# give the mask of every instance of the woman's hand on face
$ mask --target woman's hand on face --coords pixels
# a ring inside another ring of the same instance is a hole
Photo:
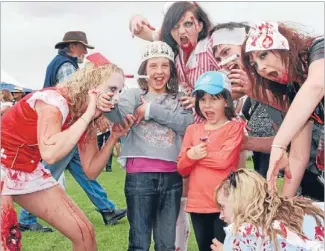
[[[189,158],[193,160],[198,160],[204,158],[206,155],[207,157],[207,144],[205,143],[201,143],[197,145],[190,148],[187,152],[188,159]]]
[[[267,174],[267,180],[269,191],[272,194],[277,192],[277,178],[280,170],[284,168],[286,177],[289,179],[292,177],[289,165],[288,155],[285,150],[282,149],[277,147],[272,147],[271,151],[270,156],[269,166]]]
[[[148,103],[144,98],[142,95],[141,98],[142,104],[135,110],[135,114],[137,119],[136,120],[135,126],[138,126],[144,118],[145,116],[145,111],[148,104]]]
[[[114,108],[114,103],[111,101],[114,94],[110,92],[99,92],[97,95],[97,101],[96,105],[97,109],[103,112],[107,112],[111,111],[112,108]]]
[[[194,107],[195,105],[195,97],[183,96],[179,98],[179,100],[181,103],[182,107],[184,107],[184,109],[190,109]]]
[[[223,244],[219,242],[215,237],[212,241],[212,245],[210,247],[212,251],[223,251]]]
[[[88,115],[92,118],[95,117],[97,101],[97,96],[99,92],[99,91],[95,89],[91,89],[93,90],[88,91],[89,100],[86,112],[84,113],[90,114]]]
[[[130,29],[132,36],[133,39],[135,35],[139,34],[142,30],[144,26],[147,26],[149,29],[154,30],[156,29],[143,17],[139,15],[137,15],[132,18],[130,22]]]
[[[119,124],[113,124],[112,128],[110,129],[111,133],[111,137],[118,139],[122,136],[126,136],[132,126],[136,120],[134,115],[130,114],[129,113],[126,117],[123,122],[123,125]]]
[[[246,95],[251,96],[252,92],[252,85],[245,71],[241,69],[232,69],[228,75],[228,77],[230,81],[232,84],[232,92],[235,94],[242,96]]]

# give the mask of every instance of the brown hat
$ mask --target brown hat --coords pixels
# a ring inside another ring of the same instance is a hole
[[[58,43],[55,45],[55,49],[59,49],[60,45],[66,44],[68,43],[79,42],[86,46],[85,47],[90,49],[94,49],[95,47],[88,44],[87,38],[85,33],[81,31],[68,31],[70,32],[66,32],[63,38],[63,41]]]

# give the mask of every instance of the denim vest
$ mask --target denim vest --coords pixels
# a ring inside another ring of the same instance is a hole
[[[46,73],[46,75],[43,88],[51,87],[56,85],[57,83],[56,76],[59,69],[63,64],[68,62],[71,63],[76,69],[80,68],[78,66],[77,58],[75,57],[68,56],[67,53],[63,51],[59,51],[55,58],[51,61],[47,68]]]

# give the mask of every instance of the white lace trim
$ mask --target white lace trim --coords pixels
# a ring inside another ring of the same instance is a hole
[[[68,106],[65,98],[55,90],[46,90],[44,91],[39,91],[34,93],[27,101],[27,102],[33,110],[34,108],[35,110],[35,105],[37,100],[41,100],[46,103],[50,105],[57,107],[60,111],[62,115],[62,126],[65,121],[69,112],[69,108]]]

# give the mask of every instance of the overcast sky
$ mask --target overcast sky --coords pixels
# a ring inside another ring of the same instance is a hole
[[[137,38],[132,39],[128,27],[129,20],[132,15],[139,13],[146,17],[156,28],[162,23],[164,2],[5,2],[1,2],[1,68],[7,72],[20,82],[22,86],[36,89],[42,87],[45,75],[46,67],[57,52],[53,47],[57,42],[61,41],[65,32],[71,30],[81,30],[86,32],[90,44],[96,47],[92,52],[101,52],[111,61],[123,68],[124,72],[132,74],[137,72],[142,51],[146,43]],[[324,3],[319,2],[216,2],[199,2],[208,13],[213,23],[232,21],[251,21],[264,20],[297,22],[301,28],[320,35],[324,35]],[[134,80],[128,80],[127,85],[135,85]]]

